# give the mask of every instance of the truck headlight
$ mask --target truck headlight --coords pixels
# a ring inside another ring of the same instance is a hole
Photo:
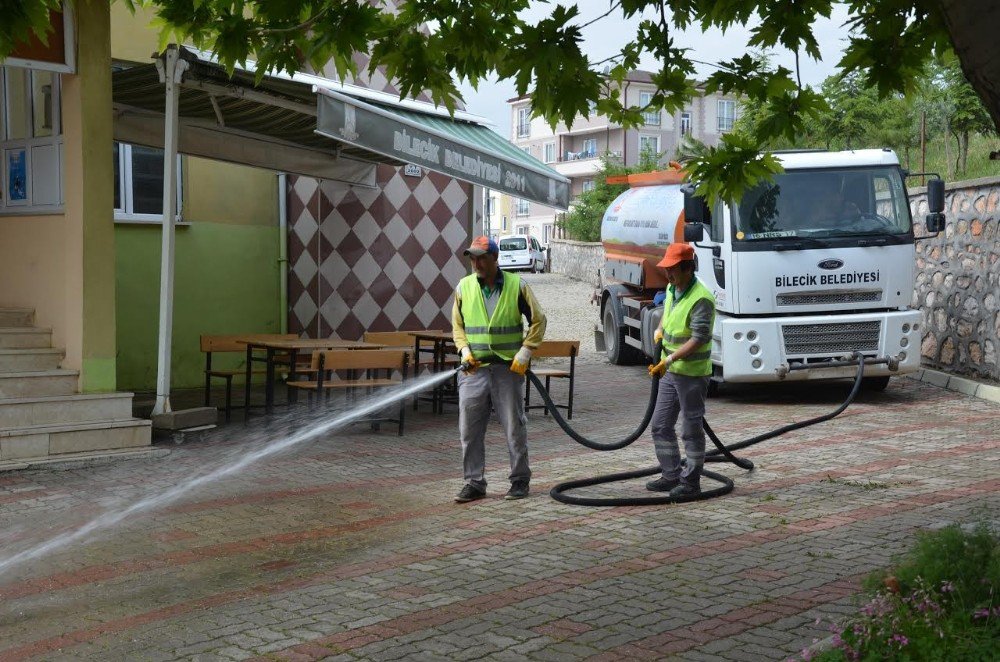
[[[900,339],[900,346],[903,347],[907,347],[908,345],[908,338],[904,337]]]
[[[752,362],[752,367],[755,369],[760,369],[762,362],[760,359],[754,359]]]
[[[910,324],[905,322],[902,326],[902,331],[904,334],[910,332]]]
[[[755,356],[759,354],[760,352],[760,347],[757,345],[752,345],[749,349],[750,354]]]
[[[753,330],[752,330],[748,332],[746,337],[748,341],[752,342],[756,341],[756,340],[758,336],[757,332]]]
[[[739,341],[741,341],[744,335],[740,332],[735,332],[733,338],[734,336],[734,340]]]

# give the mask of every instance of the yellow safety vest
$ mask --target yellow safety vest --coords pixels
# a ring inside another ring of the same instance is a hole
[[[680,300],[671,308],[673,301],[673,294],[668,287],[662,322],[663,336],[663,352],[660,358],[665,358],[692,338],[692,334],[688,322],[691,311],[697,302],[704,299],[711,301],[713,308],[712,323],[714,327],[714,310],[715,300],[713,294],[695,277]],[[696,351],[684,358],[670,363],[669,370],[674,373],[689,376],[707,376],[712,374],[711,349],[711,340],[698,347]]]
[[[470,348],[475,359],[488,361],[495,356],[510,362],[522,345],[524,335],[522,315],[518,307],[518,299],[520,292],[520,279],[517,275],[501,271],[503,283],[499,300],[491,318],[487,313],[481,287],[475,274],[470,275],[462,279],[458,285],[461,296],[461,311]]]

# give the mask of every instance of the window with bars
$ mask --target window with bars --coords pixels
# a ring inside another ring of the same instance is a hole
[[[516,216],[525,216],[529,215],[530,211],[530,204],[528,200],[519,198],[516,201]]]
[[[692,128],[692,115],[690,111],[685,111],[681,113],[680,120],[680,136],[690,135]]]
[[[517,112],[517,138],[530,137],[530,121],[531,117],[530,108],[524,107],[526,108],[519,108]]]
[[[644,123],[647,125],[659,126],[661,123],[661,115],[659,109],[655,110],[648,110],[642,113]],[[640,92],[640,107],[644,108],[651,103],[654,96],[652,92]]]
[[[732,130],[735,122],[735,101],[729,100],[719,100],[717,106],[718,128],[719,132],[727,132]]]
[[[659,136],[651,135],[639,135],[639,147],[640,153],[649,153],[655,155],[659,153]]]

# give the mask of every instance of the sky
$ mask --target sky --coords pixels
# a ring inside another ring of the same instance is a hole
[[[800,66],[803,84],[818,84],[833,73],[847,39],[847,30],[844,25],[848,15],[843,5],[836,5],[830,19],[820,19],[813,28],[823,57],[818,63],[807,56],[801,57]],[[689,48],[689,57],[706,62],[720,62],[745,54],[749,30],[741,28],[728,30],[725,34],[716,29],[703,34],[699,27],[690,27],[685,31],[676,33],[675,42],[678,47]],[[466,83],[460,86],[468,111],[482,116],[494,124],[493,128],[507,139],[511,134],[511,121],[509,108],[506,101],[517,94],[511,81],[498,82],[494,80],[481,82],[478,91]],[[641,16],[626,21],[616,12],[583,30],[584,41],[583,48],[593,62],[600,61],[618,52],[625,43],[632,39]],[[609,0],[579,0],[580,17],[577,22],[582,24],[607,11]],[[533,2],[524,15],[526,21],[536,21],[551,14],[555,4],[573,4],[564,2],[550,3]],[[774,50],[772,56],[774,64],[794,70],[794,56],[790,51]],[[714,70],[709,66],[696,65],[698,79],[704,79]],[[654,60],[648,58],[640,62],[640,68],[654,70],[658,68]]]

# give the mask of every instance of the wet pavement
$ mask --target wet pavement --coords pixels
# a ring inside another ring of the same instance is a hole
[[[405,437],[359,424],[303,443],[125,521],[91,540],[53,551],[0,573],[0,660],[368,660],[785,659],[826,635],[829,622],[853,611],[860,581],[868,572],[888,565],[922,527],[996,519],[1000,498],[1000,406],[907,378],[894,380],[885,393],[865,394],[838,418],[743,451],[758,466],[751,474],[722,463],[711,467],[737,480],[733,494],[710,501],[674,506],[589,508],[559,504],[546,494],[557,481],[648,466],[655,462],[648,433],[627,449],[601,454],[576,445],[541,411],[530,412],[531,498],[505,502],[507,456],[501,430],[493,423],[488,434],[489,497],[460,506],[451,501],[462,484],[455,407],[433,416],[425,404],[407,420]],[[184,445],[163,444],[169,455],[109,465],[0,473],[0,560],[25,546],[203,475],[258,450],[267,439],[287,439],[289,423],[255,417]],[[848,383],[729,388],[709,405],[709,421],[725,441],[732,441],[834,409],[847,393]],[[616,367],[594,361],[580,365],[573,426],[605,441],[625,436],[640,419],[649,389],[644,367]],[[584,493],[642,496],[642,479]]]

